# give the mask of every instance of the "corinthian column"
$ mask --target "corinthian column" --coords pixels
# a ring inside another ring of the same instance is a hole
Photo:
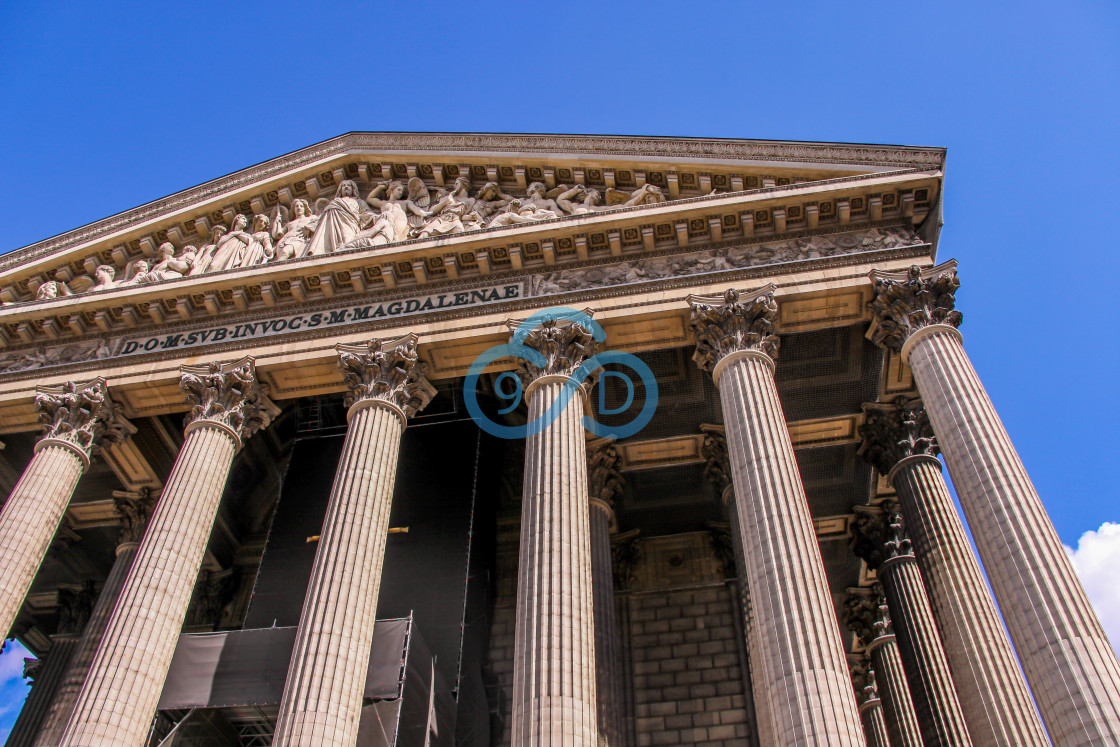
[[[525,386],[529,423],[548,423],[540,432],[529,435],[526,441],[516,612],[511,742],[520,747],[571,747],[596,745],[598,737],[596,691],[595,628],[587,483],[587,456],[582,422],[583,404],[582,393],[569,377],[595,351],[596,343],[589,330],[578,324],[549,321],[528,334],[522,343],[546,356],[542,367],[520,359],[520,374]]]
[[[102,440],[122,437],[122,420],[114,415],[114,405],[108,394],[104,378],[99,377],[85,383],[37,388],[35,403],[45,432],[36,444],[33,457],[0,511],[0,605],[0,638],[8,633],[47,551],[81,476],[89,466],[91,455]]]
[[[845,622],[862,644],[876,674],[876,682],[882,697],[886,726],[892,747],[923,747],[922,735],[910,690],[886,603],[877,587],[874,591],[866,589],[851,589],[844,608]]]
[[[400,443],[407,420],[427,405],[436,391],[425,378],[426,364],[418,361],[415,334],[388,343],[376,339],[362,345],[338,345],[339,363],[347,385],[348,430],[334,481],[293,650],[273,742],[277,746],[354,745],[357,735],[379,592]]]
[[[875,571],[882,585],[890,613],[890,618],[906,673],[925,747],[972,744],[950,674],[948,665],[917,565],[894,502],[889,500],[881,510],[857,506],[851,543],[854,551]]]
[[[191,405],[183,444],[159,500],[95,656],[61,743],[69,747],[135,747],[144,741],[168,671],[233,459],[245,440],[268,423],[278,411],[258,385],[252,357],[231,363],[181,366],[181,387]]]
[[[872,273],[876,296],[871,306],[877,322],[874,341],[899,352],[910,366],[937,436],[993,589],[1051,738],[1059,745],[1112,745],[1120,743],[1120,666],[1035,489],[963,347],[963,338],[957,329],[963,317],[954,308],[958,283],[954,260],[924,271],[915,266],[905,273]]]
[[[937,444],[920,400],[902,398],[893,404],[865,405],[865,424],[859,429],[864,442],[859,453],[892,482],[928,595],[958,698],[974,745],[1045,747],[1049,742],[1003,626],[942,475]]]
[[[779,341],[772,327],[777,311],[772,285],[745,295],[732,290],[719,297],[690,297],[692,325],[698,338],[694,358],[702,369],[711,373],[719,390],[734,489],[737,521],[744,552],[745,585],[749,590],[761,664],[769,681],[759,684],[768,690],[776,742],[785,745],[819,744],[862,745],[864,741],[821,556],[774,379],[775,362]]]
[[[853,686],[856,693],[861,718],[868,747],[891,747],[881,700],[878,693],[874,670],[865,656],[861,656],[858,664],[851,666]]]
[[[706,461],[703,475],[721,491],[722,500],[729,522],[729,530],[739,591],[739,599],[747,652],[750,692],[759,742],[763,745],[774,745],[772,711],[768,697],[769,677],[763,666],[765,661],[754,621],[750,603],[750,591],[746,583],[746,566],[741,527],[737,513],[734,489],[731,482],[731,470],[723,428],[719,426],[701,425],[704,436],[700,452]]]
[[[97,598],[73,655],[37,738],[34,742],[35,747],[57,747],[75,704],[137,551],[155,501],[146,488],[135,494],[119,494],[114,497],[115,508],[122,524],[114,562]]]
[[[590,513],[589,520],[595,639],[595,659],[597,679],[597,722],[601,744],[618,747],[624,742],[621,716],[624,699],[622,682],[621,644],[617,620],[614,588],[611,534],[618,529],[613,510],[614,500],[621,492],[624,480],[619,469],[620,458],[612,439],[597,439],[588,444],[588,470]]]

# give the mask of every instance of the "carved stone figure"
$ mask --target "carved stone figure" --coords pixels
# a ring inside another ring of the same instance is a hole
[[[407,198],[405,194],[405,186],[398,180],[379,183],[369,194],[366,199],[367,203],[383,212],[387,203],[396,206],[391,219],[394,223],[394,232],[398,241],[407,238],[407,230],[403,232],[397,228],[400,217],[404,218],[408,226],[415,228],[420,227],[425,219],[431,216],[434,212],[428,209],[431,203],[431,197],[426,186],[419,178],[414,177],[408,181]]]
[[[95,269],[95,283],[93,287],[94,290],[102,290],[111,288],[116,286],[115,278],[116,276],[116,268],[110,265],[102,264]]]
[[[601,199],[601,194],[598,190],[578,185],[568,188],[561,185],[562,191],[555,198],[556,204],[566,213],[574,215],[594,212]]]
[[[339,186],[333,199],[328,202],[319,217],[316,229],[306,248],[305,256],[315,256],[331,253],[356,237],[359,232],[373,221],[374,217],[366,203],[359,198],[357,184],[352,180],[343,180]]]
[[[551,210],[541,209],[532,204],[527,204],[518,199],[514,199],[509,204],[506,211],[501,213],[492,219],[487,227],[498,227],[531,222],[559,217],[558,213]]]
[[[370,248],[391,243],[407,237],[409,227],[402,208],[397,204],[387,201],[383,201],[380,213],[369,227],[359,232],[355,238],[347,243],[341,248],[345,250]],[[403,235],[399,235],[397,231],[403,231]]]
[[[248,267],[264,263],[272,259],[275,255],[269,228],[270,224],[269,218],[262,214],[256,214],[253,219],[253,230],[250,236],[250,241],[245,250],[242,260],[238,267]]]
[[[657,186],[650,184],[646,184],[629,193],[609,187],[606,192],[607,204],[616,207],[626,207],[639,205],[660,203],[666,201],[663,191]]]
[[[274,248],[275,260],[280,261],[305,256],[308,243],[315,231],[319,218],[314,215],[307,200],[299,198],[293,201],[291,207],[291,219],[286,218],[285,211],[278,208],[272,221],[272,237],[277,241]]]
[[[58,281],[47,281],[39,286],[36,292],[36,300],[48,300],[62,296],[68,296],[73,295],[65,283]]]
[[[174,245],[169,242],[165,242],[159,246],[159,261],[146,273],[140,278],[139,283],[147,283],[181,278],[188,274],[193,265],[194,255],[188,257],[186,252],[177,257]]]
[[[246,251],[253,239],[252,235],[245,230],[248,226],[249,220],[246,215],[239,214],[234,219],[231,229],[220,240],[210,262],[209,271],[214,272],[241,267],[246,255]]]
[[[467,193],[468,181],[461,177],[455,181],[451,190],[446,194],[433,206],[431,211],[436,217],[426,222],[417,233],[418,238],[426,238],[433,235],[438,236],[461,232],[467,230],[463,220],[468,211],[468,205],[467,200],[471,199]]]
[[[210,270],[214,254],[223,237],[227,230],[224,226],[219,225],[212,228],[209,238],[209,243],[203,246],[196,254],[194,264],[189,273],[190,276],[200,275]]]
[[[126,265],[125,272],[125,280],[118,285],[125,286],[136,285],[142,283],[147,274],[150,270],[150,262],[146,259],[136,259]]]
[[[490,216],[504,209],[514,198],[510,195],[503,193],[496,182],[487,182],[478,192],[473,199],[473,203],[468,203],[470,211],[476,213],[483,222]]]
[[[539,182],[532,182],[527,189],[526,196],[520,200],[522,207],[532,207],[540,210],[551,211],[556,216],[563,214],[563,212],[554,199],[549,198],[546,194],[546,189],[543,183]]]

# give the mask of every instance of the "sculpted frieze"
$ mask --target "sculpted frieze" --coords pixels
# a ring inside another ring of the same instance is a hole
[[[653,258],[644,258],[613,264],[562,270],[538,276],[534,280],[533,296],[576,291],[590,288],[643,282],[678,276],[686,276],[725,271],[754,266],[919,245],[924,242],[912,231],[902,226],[831,235],[821,235]]]

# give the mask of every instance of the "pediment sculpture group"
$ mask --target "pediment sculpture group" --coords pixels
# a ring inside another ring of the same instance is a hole
[[[104,263],[96,268],[93,279],[83,275],[68,282],[52,281],[40,285],[35,296],[40,300],[96,290],[145,284],[353,249],[364,249],[406,240],[443,236],[473,230],[514,225],[614,208],[665,202],[662,189],[649,183],[629,192],[608,188],[604,192],[582,185],[560,185],[548,191],[542,182],[531,182],[522,198],[506,194],[496,182],[488,182],[471,195],[470,179],[458,177],[449,189],[441,188],[433,195],[429,187],[415,176],[406,183],[396,180],[379,182],[362,201],[356,181],[342,180],[333,198],[320,198],[314,206],[303,198],[293,200],[290,207],[279,205],[268,214],[236,215],[230,227],[214,226],[204,246],[185,245],[181,251],[168,241],[160,245],[155,259],[140,258],[129,262],[120,280],[116,267]]]

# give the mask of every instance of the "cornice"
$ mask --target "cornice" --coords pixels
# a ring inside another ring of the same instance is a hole
[[[457,153],[468,154],[489,153],[613,157],[639,157],[694,160],[728,159],[752,163],[786,162],[796,164],[844,165],[894,169],[942,169],[945,159],[945,148],[805,142],[686,138],[532,134],[410,133],[352,132],[302,149],[8,253],[0,261],[0,272],[161,217],[191,205],[335,157],[379,153],[437,154],[452,157]]]

